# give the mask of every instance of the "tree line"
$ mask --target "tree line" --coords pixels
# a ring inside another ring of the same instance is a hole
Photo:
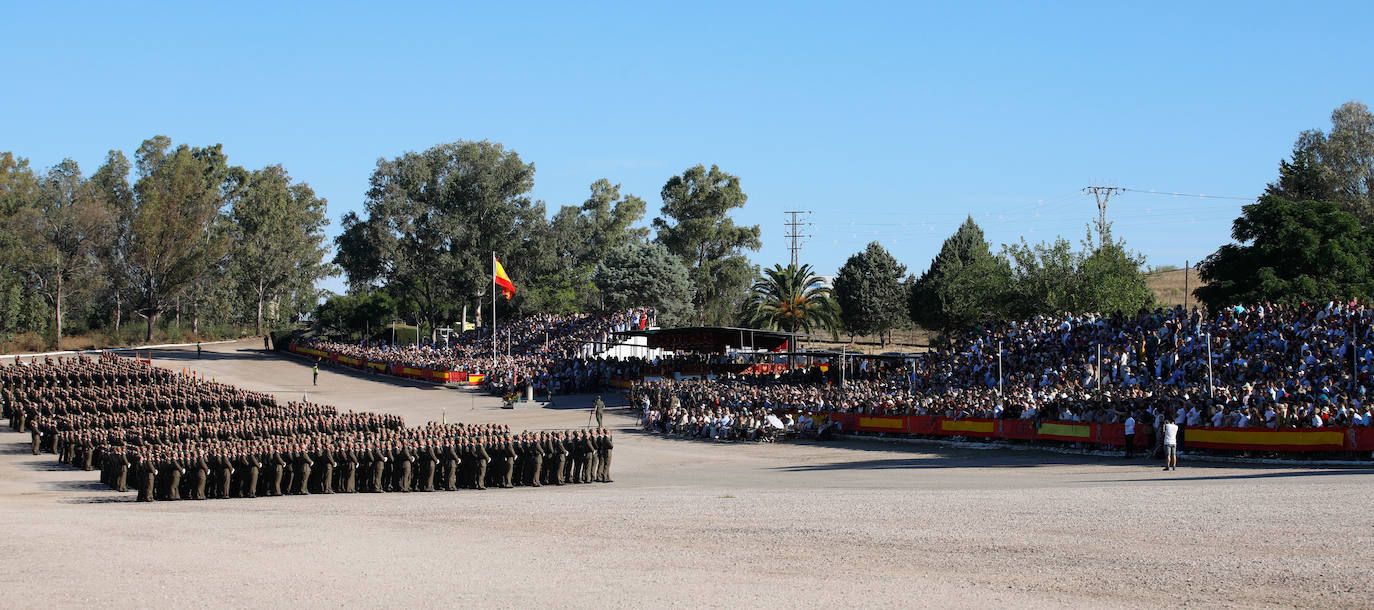
[[[395,319],[414,323],[424,336],[433,338],[438,327],[493,314],[491,255],[498,257],[519,288],[512,300],[496,299],[500,317],[654,307],[665,324],[731,324],[757,270],[745,254],[761,247],[759,226],[736,226],[729,214],[748,201],[737,176],[700,164],[668,179],[661,191],[662,212],[645,226],[646,201],[604,178],[594,181],[584,201],[560,207],[550,215],[545,202],[530,199],[536,167],[500,144],[486,141],[459,141],[379,160],[370,178],[362,213],[345,213],[333,261],[347,276],[348,294],[332,298],[320,307],[318,321],[336,330],[365,333]]]
[[[947,334],[994,322],[1070,312],[1133,313],[1154,304],[1143,273],[1144,257],[1110,234],[1110,226],[1091,227],[1077,245],[1063,237],[1033,245],[1021,240],[995,251],[971,216],[949,238],[919,277],[876,242],[856,252],[828,283],[809,266],[759,268],[748,257],[761,246],[759,226],[737,226],[731,214],[748,203],[739,176],[700,164],[668,178],[659,192],[660,214],[645,222],[646,201],[604,178],[591,182],[585,199],[553,210],[531,197],[536,166],[496,142],[458,141],[377,161],[360,212],[345,213],[330,261],[325,201],[278,164],[251,171],[229,163],[221,145],[194,147],[158,135],[143,142],[130,159],[115,149],[89,177],[70,158],[40,172],[10,151],[0,154],[0,340],[31,331],[53,346],[72,332],[101,331],[117,342],[128,324],[138,322],[145,342],[159,333],[227,326],[260,332],[307,318],[334,330],[362,336],[398,319],[414,323],[425,337],[464,318],[654,307],[664,325],[737,325],[812,333],[882,336],[913,325]],[[1304,131],[1279,167],[1279,178],[1233,222],[1233,239],[1198,265],[1206,284],[1194,293],[1206,305],[1367,297],[1374,293],[1374,118],[1362,103],[1350,102],[1333,111],[1331,131]],[[491,254],[500,258],[520,289],[491,312]],[[348,292],[324,300],[317,281],[342,271]]]
[[[713,166],[697,165],[667,179],[660,191],[661,214],[645,224],[646,202],[604,178],[591,184],[586,200],[549,214],[544,203],[530,199],[535,167],[498,143],[461,141],[378,161],[361,214],[345,214],[334,261],[348,276],[349,294],[332,298],[319,309],[318,321],[334,329],[363,335],[398,317],[422,328],[421,336],[433,337],[435,327],[491,313],[491,256],[493,252],[520,286],[513,300],[496,299],[500,316],[655,307],[664,325],[734,325],[828,334],[883,335],[913,322],[945,331],[990,319],[1068,310],[1132,311],[1151,302],[1140,267],[1144,259],[1113,240],[1074,250],[1066,240],[1032,246],[1022,242],[995,256],[970,218],[918,281],[877,242],[851,257],[829,285],[808,266],[758,268],[747,257],[761,246],[759,226],[737,226],[730,215],[748,202],[738,177]]]
[[[62,338],[74,332],[99,332],[108,335],[100,344],[120,343],[126,325],[141,323],[143,341],[152,342],[157,332],[204,334],[213,326],[226,333],[224,327],[262,329],[295,321],[314,308],[319,294],[314,284],[333,269],[325,261],[326,202],[278,164],[252,170],[230,164],[221,145],[194,147],[158,135],[142,142],[131,161],[121,150],[109,150],[102,164],[88,177],[71,158],[40,171],[12,152],[0,152],[0,339],[9,340],[22,333],[36,333],[44,346],[62,347]]]
[[[995,254],[971,216],[946,241],[921,277],[901,279],[905,269],[876,242],[850,258],[837,275],[833,290],[816,296],[838,302],[809,308],[817,312],[838,308],[838,325],[852,334],[880,334],[909,322],[945,334],[991,323],[1072,312],[1127,314],[1147,309],[1155,303],[1142,272],[1145,259],[1111,235],[1110,226],[1092,228],[1077,249],[1062,236],[1049,243],[1005,245]],[[1205,284],[1193,291],[1198,300],[1214,312],[1230,306],[1266,303],[1288,304],[1374,298],[1374,116],[1364,104],[1353,100],[1332,111],[1330,131],[1310,130],[1300,133],[1289,157],[1279,163],[1279,176],[1254,203],[1245,205],[1232,226],[1233,243],[1223,245],[1199,264],[1199,273]],[[760,299],[769,292],[766,286],[754,293]],[[898,306],[902,294],[906,296],[906,310]]]

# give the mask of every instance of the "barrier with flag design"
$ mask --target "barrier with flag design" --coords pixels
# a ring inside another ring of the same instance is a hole
[[[821,415],[839,423],[845,431],[873,432],[936,436],[956,436],[1020,440],[1051,440],[1121,447],[1125,444],[1124,424],[1110,424],[971,418],[963,419],[928,416],[888,416],[847,413],[826,413]],[[1331,451],[1374,451],[1374,428],[1269,429],[1241,428],[1198,428],[1182,429],[1182,447],[1246,451],[1297,452]],[[1151,433],[1148,426],[1139,426],[1135,439],[1136,446],[1150,445]]]

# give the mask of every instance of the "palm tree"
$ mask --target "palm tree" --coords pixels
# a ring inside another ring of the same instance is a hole
[[[832,296],[831,291],[809,265],[783,267],[775,264],[773,268],[764,270],[764,275],[757,279],[752,286],[744,317],[746,324],[755,327],[774,329],[792,333],[803,331],[809,333],[815,330],[825,330],[838,337],[839,306]]]

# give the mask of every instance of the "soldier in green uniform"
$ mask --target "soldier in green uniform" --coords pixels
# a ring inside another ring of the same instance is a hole
[[[283,454],[283,450],[279,447],[269,448],[269,493],[273,496],[281,496],[284,473],[287,463]]]
[[[485,443],[485,439],[477,439],[474,443],[472,448],[474,467],[474,473],[473,488],[481,490],[486,489],[486,479],[488,466],[492,459],[486,450]]]
[[[138,488],[138,494],[137,501],[142,502],[150,502],[154,501],[156,479],[159,474],[150,455],[144,454],[140,454],[137,470]]]
[[[562,486],[566,481],[564,476],[565,464],[568,459],[568,453],[564,438],[561,433],[557,432],[550,433],[549,445],[551,453],[550,459],[552,463],[549,474],[548,484],[557,485]]]
[[[251,451],[246,451],[244,458],[245,467],[243,497],[250,498],[256,497],[258,489],[260,473],[263,463],[257,454]]]
[[[525,441],[528,453],[528,465],[527,472],[524,478],[525,484],[534,487],[540,487],[541,483],[540,478],[542,473],[545,445],[540,438],[527,436]]]
[[[208,476],[210,471],[210,467],[206,460],[204,451],[200,451],[193,457],[189,466],[192,479],[190,485],[191,495],[190,499],[197,500],[206,500],[206,485]]]
[[[376,493],[385,492],[384,486],[385,464],[388,458],[384,452],[380,447],[373,446],[369,452],[371,459],[371,467],[370,471],[371,479],[370,492]]]
[[[584,430],[583,433],[582,442],[586,456],[585,470],[582,476],[581,482],[585,483],[589,483],[596,480],[596,475],[599,471],[599,453],[597,449],[595,440],[591,433]]]
[[[340,472],[338,490],[344,493],[356,493],[357,490],[356,483],[358,464],[358,458],[354,446],[348,443],[338,455],[342,467]]]
[[[609,475],[610,466],[613,447],[612,437],[610,433],[604,429],[601,429],[599,436],[600,443],[599,448],[599,475],[597,480],[604,483],[608,483],[612,482]]]
[[[577,468],[577,464],[580,458],[580,451],[576,446],[576,441],[575,434],[570,430],[563,432],[562,441],[564,446],[565,454],[564,464],[562,476],[562,481],[567,484],[571,484],[576,483],[575,476]]]
[[[327,443],[322,443],[315,452],[320,471],[319,475],[318,489],[320,493],[329,494],[334,493],[333,485],[334,479],[334,470],[337,466],[336,457],[334,453]]]
[[[298,445],[293,455],[293,463],[295,472],[293,481],[297,495],[309,495],[309,491],[308,487],[311,470],[314,463],[309,454],[303,445]]]
[[[455,448],[455,439],[451,438],[447,438],[441,446],[440,453],[442,480],[443,489],[453,491],[457,489],[457,476],[460,464],[460,459]]]
[[[128,453],[123,446],[116,446],[112,455],[112,459],[115,468],[114,485],[114,489],[119,492],[126,492],[127,480],[131,464]]]
[[[165,495],[166,499],[175,501],[181,499],[180,488],[182,475],[186,472],[182,463],[176,455],[170,455],[166,463],[168,473],[167,478]]]

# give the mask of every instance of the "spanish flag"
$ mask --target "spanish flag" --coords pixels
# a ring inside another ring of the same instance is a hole
[[[508,300],[512,298],[515,293],[515,287],[499,261],[493,253],[494,284],[501,287],[503,294]]]

